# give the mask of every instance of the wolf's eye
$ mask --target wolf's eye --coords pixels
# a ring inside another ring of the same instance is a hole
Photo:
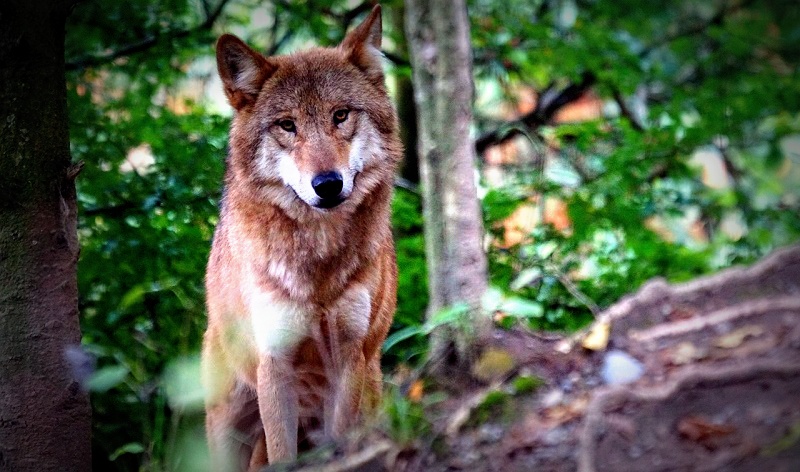
[[[282,129],[288,132],[292,132],[292,133],[296,132],[296,128],[295,124],[292,120],[286,119],[278,121],[278,124]]]
[[[342,123],[347,120],[349,114],[349,110],[345,109],[342,109],[335,111],[333,116],[334,122],[337,125]]]

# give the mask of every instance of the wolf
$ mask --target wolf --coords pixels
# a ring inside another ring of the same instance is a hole
[[[295,459],[299,444],[306,447],[319,441],[339,438],[377,405],[381,391],[380,353],[396,306],[397,269],[390,223],[390,205],[395,169],[402,154],[397,119],[386,88],[382,69],[380,5],[335,48],[312,48],[289,55],[265,57],[231,34],[221,35],[216,46],[217,66],[228,101],[235,110],[230,129],[223,197],[206,272],[207,329],[203,338],[202,375],[206,393],[206,430],[214,470],[256,470],[265,464]]]

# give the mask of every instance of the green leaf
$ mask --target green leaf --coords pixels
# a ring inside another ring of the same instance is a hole
[[[544,308],[540,303],[517,297],[508,298],[501,306],[500,310],[506,313],[507,315],[519,318],[536,318],[541,317],[544,313]]]
[[[489,287],[484,293],[481,299],[482,308],[487,312],[491,312],[497,310],[503,302],[504,296],[503,292],[496,287]]]
[[[498,222],[510,216],[525,199],[525,195],[518,191],[509,189],[490,189],[486,194],[482,200],[484,216],[488,222]]]
[[[424,329],[419,325],[410,325],[396,331],[387,337],[383,344],[382,351],[385,353],[391,350],[397,344],[405,340],[424,333]]]
[[[162,377],[162,381],[165,387],[165,391],[170,405],[173,409],[179,409],[191,411],[202,411],[204,404],[205,392],[200,377],[200,361],[199,356],[179,358],[169,364]]]
[[[426,322],[423,327],[425,334],[429,334],[435,329],[443,325],[454,323],[461,320],[464,316],[471,309],[467,303],[458,303],[442,309],[432,316],[431,319]]]
[[[121,383],[129,373],[129,369],[125,366],[121,365],[117,365],[113,366],[109,366],[98,369],[89,379],[87,382],[87,387],[89,391],[100,393],[108,391]]]
[[[511,284],[510,288],[515,291],[520,289],[528,285],[541,277],[543,273],[540,267],[533,267],[521,271]]]
[[[150,291],[146,289],[149,284],[138,284],[127,291],[122,298],[119,304],[119,308],[122,310],[128,308],[142,300],[145,294]]]
[[[128,443],[122,446],[115,451],[109,456],[109,460],[113,462],[119,457],[124,454],[138,454],[144,452],[144,447],[141,443],[131,442],[133,443]]]

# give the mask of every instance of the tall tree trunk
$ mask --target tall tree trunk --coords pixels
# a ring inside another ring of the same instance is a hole
[[[479,301],[486,288],[486,258],[482,248],[483,233],[481,215],[476,193],[473,143],[469,134],[472,116],[473,85],[469,25],[464,0],[407,0],[405,26],[410,48],[418,122],[420,167],[424,201],[425,232],[430,292],[429,317],[444,307],[466,301],[471,307],[472,317],[470,327],[473,335],[486,333],[492,322],[480,314]],[[432,356],[444,355],[455,340],[457,361],[464,362],[470,334],[460,330],[445,329],[434,334],[432,342]]]
[[[78,319],[76,267],[78,252],[74,177],[78,169],[70,164],[64,69],[64,24],[72,2],[55,0],[1,0],[0,5],[0,471],[86,471],[91,469],[91,429],[88,396],[73,377],[66,355],[68,348],[80,344]]]
[[[404,158],[400,170],[400,176],[413,183],[419,183],[420,179],[419,162],[417,145],[418,139],[416,116],[416,107],[414,99],[414,90],[411,78],[405,74],[395,74],[396,104],[399,122],[401,123],[400,136],[404,145]],[[395,53],[401,57],[407,57],[409,53],[404,27],[405,8],[402,4],[394,8],[387,9],[392,27],[397,32]]]

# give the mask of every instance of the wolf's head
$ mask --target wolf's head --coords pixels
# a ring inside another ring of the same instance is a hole
[[[253,50],[235,36],[223,35],[217,43],[217,63],[227,98],[236,111],[230,137],[229,184],[244,185],[255,196],[259,195],[296,216],[335,208],[355,208],[376,185],[392,179],[394,167],[400,152],[396,119],[385,88],[380,54],[381,32],[380,6],[376,6],[366,20],[346,36],[337,48],[316,48],[285,56],[266,57]]]

